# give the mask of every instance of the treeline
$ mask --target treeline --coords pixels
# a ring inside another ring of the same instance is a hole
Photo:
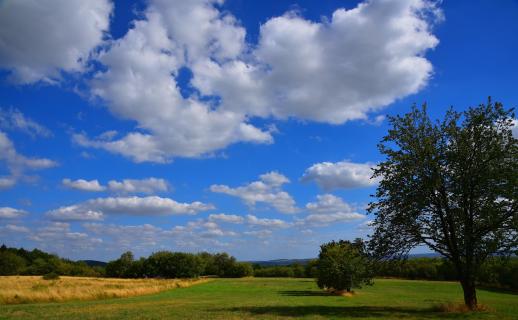
[[[454,267],[449,261],[439,258],[419,258],[415,259],[410,259],[403,261],[386,261],[379,263],[376,272],[377,276],[386,277],[392,277],[408,279],[437,280],[457,280],[458,278]],[[518,257],[490,257],[481,266],[477,278],[478,284],[483,286],[503,288],[518,290]]]
[[[194,254],[190,253],[163,251],[152,253],[148,258],[143,257],[135,261],[132,252],[127,252],[121,255],[119,259],[109,262],[106,266],[106,276],[110,277],[129,278],[195,278],[201,276],[215,276],[229,278],[245,277],[254,275],[254,271],[250,263],[237,262],[235,258],[225,253],[220,253],[212,254],[205,252]]]
[[[286,266],[262,266],[258,264],[253,264],[254,274],[255,277],[282,277],[305,278],[316,278],[318,270],[317,269],[317,260],[315,259],[309,261],[304,265],[296,263]]]
[[[399,261],[395,260],[383,261],[376,264],[374,272],[376,277],[384,277],[417,280],[446,281],[454,281],[458,279],[455,269],[451,263],[444,259],[438,258],[415,258]],[[503,257],[491,257],[481,267],[478,277],[478,284],[483,286],[494,287],[518,290],[518,257],[505,258]],[[299,264],[295,264],[287,266],[267,266],[254,265],[254,275],[257,277],[283,277],[306,278],[316,278],[318,274],[317,263],[317,259],[309,261],[305,266]]]
[[[259,277],[275,277],[314,278],[318,276],[318,259],[311,260],[305,265],[296,263],[288,266],[264,266],[243,262],[239,262],[233,257],[225,253],[212,254],[205,252],[195,254],[178,252],[162,251],[156,252],[147,257],[135,259],[131,252],[126,252],[118,259],[109,262],[105,267],[99,266],[90,266],[83,262],[72,261],[37,249],[30,251],[20,248],[8,248],[3,244],[0,248],[0,275],[44,275],[51,274],[71,276],[87,276],[98,277],[102,276],[124,278],[195,278],[201,276],[213,276],[229,278],[252,276]],[[376,264],[374,276],[408,279],[435,280],[443,280],[452,281],[458,279],[453,265],[444,259],[438,258],[416,258],[399,261],[384,261]],[[477,279],[478,285],[518,290],[518,257],[505,258],[501,257],[491,257],[481,267]]]
[[[51,274],[73,276],[89,276],[96,277],[104,275],[104,268],[100,267],[92,267],[83,262],[77,262],[61,258],[56,255],[47,253],[37,249],[30,251],[24,249],[10,248],[3,245],[0,248],[0,275],[44,275]]]

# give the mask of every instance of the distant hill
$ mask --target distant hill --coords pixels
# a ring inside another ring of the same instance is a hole
[[[441,258],[442,256],[440,254],[436,253],[421,253],[419,254],[411,254],[409,255],[409,259],[422,258]]]
[[[297,263],[297,264],[306,265],[309,261],[314,259],[275,259],[277,260],[257,261],[246,261],[252,264],[256,264],[264,267],[265,266],[286,266],[291,265]]]
[[[107,264],[106,262],[94,260],[80,260],[77,262],[83,262],[87,264],[88,266],[93,267],[97,266],[101,267],[105,267]]]
[[[306,265],[310,260],[317,259],[315,258],[309,258],[305,259],[277,259],[273,260],[255,261],[245,261],[252,264],[256,264],[264,267],[273,266],[286,266],[291,265],[296,263],[302,265]],[[422,253],[418,254],[411,254],[407,257],[410,259],[423,258],[440,258],[441,256],[436,253]]]

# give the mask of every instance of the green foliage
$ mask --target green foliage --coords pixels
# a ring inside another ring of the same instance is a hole
[[[37,249],[30,251],[24,249],[8,248],[4,245],[0,247],[0,275],[44,275],[50,273],[55,273],[60,275],[79,276],[100,276],[104,274],[104,269],[99,267],[94,268],[87,265],[83,262],[76,262],[60,258],[55,255],[47,253]]]
[[[425,106],[420,109],[414,106],[408,114],[389,118],[392,127],[379,145],[379,151],[387,157],[375,170],[374,176],[381,179],[376,194],[377,200],[369,206],[369,211],[376,216],[373,224],[375,231],[369,243],[372,251],[379,257],[400,257],[416,246],[425,245],[448,259],[455,268],[464,291],[465,304],[471,309],[475,309],[477,304],[475,288],[476,275],[486,258],[494,254],[507,254],[516,253],[518,246],[518,141],[511,133],[515,116],[512,110],[505,110],[501,103],[492,103],[490,98],[487,103],[459,113],[450,108],[442,121],[434,122],[429,118]]]
[[[266,267],[258,269],[255,270],[254,275],[257,277],[295,277],[295,274],[293,268],[289,266],[275,266],[271,267]]]
[[[20,257],[14,253],[10,252],[3,250],[5,251],[0,251],[0,275],[4,276],[20,274],[25,268],[26,262],[24,258]]]
[[[250,263],[242,262],[237,262],[233,267],[233,269],[230,276],[229,277],[237,278],[253,276],[254,275],[254,271],[251,264]]]
[[[497,287],[509,289],[516,291],[518,291],[518,258],[516,257],[511,258],[497,257],[491,257],[482,265],[477,275],[478,283],[485,286],[492,287]]]
[[[130,277],[130,269],[134,261],[133,253],[129,251],[124,253],[123,253],[119,259],[109,262],[106,266],[106,275],[109,277]]]
[[[317,278],[318,276],[318,259],[313,259],[308,262],[305,267],[305,277],[310,278]]]
[[[321,245],[318,262],[318,274],[317,283],[320,288],[334,289],[340,291],[344,290],[351,291],[352,288],[360,288],[365,284],[369,285],[373,276],[371,263],[366,251],[364,242],[360,239],[357,239],[353,242],[341,240],[337,242],[334,241]]]
[[[58,274],[55,272],[52,272],[48,273],[42,276],[42,279],[47,280],[58,280],[60,278],[59,274]]]
[[[304,278],[316,278],[318,274],[318,268],[317,270],[318,260],[314,259],[308,261],[306,265],[296,263],[286,266],[262,266],[258,264],[254,264],[254,276],[259,277],[281,277]]]
[[[164,251],[158,251],[145,258],[143,257],[135,261],[131,252],[124,253],[119,259],[109,262],[106,267],[106,276],[110,277],[133,278],[149,277],[168,278],[195,278],[204,275],[213,275],[230,278],[235,277],[243,277],[253,275],[253,270],[250,264],[237,262],[235,258],[225,253],[211,254],[204,252],[198,254]]]
[[[218,253],[214,255],[213,262],[212,270],[210,271],[214,272],[214,274],[219,276],[222,277],[233,277],[233,267],[236,263],[236,259],[226,253]]]

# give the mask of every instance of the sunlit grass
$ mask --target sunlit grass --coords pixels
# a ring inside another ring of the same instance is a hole
[[[42,302],[59,302],[73,300],[90,300],[127,297],[157,293],[168,289],[188,287],[194,284],[206,282],[206,279],[190,280],[166,279],[121,279],[101,278],[79,277],[61,277],[57,280],[44,280],[39,276],[2,276],[0,279],[0,304],[12,304]]]
[[[214,279],[209,282],[183,289],[166,290],[159,293],[118,299],[104,299],[88,301],[74,301],[55,303],[36,303],[0,305],[0,319],[20,319],[49,320],[61,319],[86,320],[145,319],[149,320],[178,319],[192,319],[196,320],[209,319],[227,320],[232,319],[312,319],[397,320],[438,320],[451,319],[486,320],[511,320],[518,319],[518,295],[510,293],[482,290],[478,290],[479,303],[486,308],[482,312],[467,312],[462,307],[462,289],[457,282],[423,281],[415,281],[391,279],[375,279],[375,285],[356,290],[354,295],[345,297],[320,290],[313,279],[265,278],[243,278],[241,279]]]

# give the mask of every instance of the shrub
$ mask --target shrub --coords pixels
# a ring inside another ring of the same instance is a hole
[[[352,288],[360,288],[365,284],[371,284],[372,275],[372,267],[366,252],[364,243],[361,239],[357,239],[353,242],[345,241],[341,240],[337,242],[333,241],[322,245],[319,255],[318,266],[318,274],[317,283],[320,288],[331,289],[339,291],[347,290],[349,293]]]
[[[60,278],[59,274],[58,274],[54,272],[49,272],[51,273],[48,273],[42,276],[42,279],[47,280],[56,280],[60,279]]]

